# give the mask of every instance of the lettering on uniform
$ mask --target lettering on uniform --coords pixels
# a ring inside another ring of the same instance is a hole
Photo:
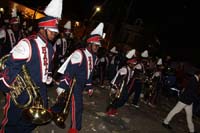
[[[89,58],[89,63],[88,61],[89,66],[89,70],[91,74],[92,71],[92,61],[91,57],[87,57]]]
[[[45,75],[48,74],[48,63],[47,54],[46,47],[42,47],[42,52],[44,56],[43,57],[43,64],[45,67]]]

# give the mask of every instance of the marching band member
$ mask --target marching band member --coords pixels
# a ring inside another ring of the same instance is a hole
[[[109,62],[107,57],[106,54],[106,49],[104,48],[99,49],[99,53],[98,51],[99,54],[96,66],[96,70],[97,68],[96,73],[97,77],[95,77],[99,79],[99,84],[103,89],[104,85],[104,81],[106,76],[108,76],[105,74],[109,72],[107,70],[108,64]]]
[[[35,83],[39,90],[39,93],[43,102],[45,109],[48,105],[47,102],[47,89],[46,84],[50,83],[51,79],[49,75],[51,72],[51,63],[53,56],[54,50],[53,52],[53,47],[51,43],[57,35],[58,31],[58,18],[61,18],[62,4],[62,0],[52,0],[46,8],[44,12],[47,16],[41,18],[38,24],[39,31],[36,36],[31,36],[27,38],[22,39],[11,51],[8,58],[5,62],[5,68],[2,70],[0,70],[0,90],[6,94],[6,102],[4,108],[4,118],[1,124],[0,132],[2,133],[6,132],[7,133],[31,133],[37,125],[23,118],[22,112],[23,108],[18,108],[15,104],[13,99],[11,96],[11,91],[16,88],[12,88],[13,84],[16,80],[16,76],[21,73],[22,66],[26,66],[28,73],[29,71],[30,79]],[[18,102],[22,104],[27,102],[29,98],[27,92],[22,92],[17,99]],[[24,82],[29,82],[28,80]]]
[[[153,87],[149,95],[149,97],[148,101],[149,99],[148,103],[149,101],[148,105],[152,106],[150,107],[155,107],[158,102],[159,98],[158,100],[160,93],[160,91],[162,87],[161,83],[162,81],[161,82],[162,78],[162,71],[163,67],[162,60],[163,59],[159,58],[156,64],[155,72],[153,74],[151,78],[153,83],[152,85]]]
[[[5,36],[1,36],[0,39],[3,38],[4,38],[4,43],[2,45],[2,51],[1,51],[2,53],[1,54],[2,56],[8,54],[10,51],[16,44],[21,38],[22,40],[22,34],[20,28],[20,19],[18,15],[17,17],[17,10],[15,9],[14,8],[11,14],[11,19],[9,21],[10,27],[11,28],[7,27],[3,29],[1,29],[1,32],[5,33],[3,35]]]
[[[108,68],[108,73],[109,71],[108,76],[108,80],[111,81],[114,77],[116,73],[118,70],[118,65],[117,56],[118,52],[116,46],[112,47],[114,48],[111,48],[108,54],[109,63]]]
[[[65,50],[67,50],[65,54],[67,57],[73,52],[75,51],[73,50],[79,49],[73,45],[75,45],[74,37],[72,32],[72,28],[71,23],[72,23],[69,19],[69,22],[68,20],[64,26],[64,29],[65,37],[67,44],[67,49]]]
[[[59,59],[59,63],[57,64],[63,64],[65,60],[66,56],[67,53],[66,53],[69,47],[69,44],[68,44],[66,36],[68,36],[70,33],[71,25],[71,21],[68,21],[64,26],[64,31],[60,33],[60,36],[57,40],[54,45],[54,49],[55,53],[58,57],[57,58],[58,61]]]
[[[82,49],[78,49],[73,52],[67,59],[63,65],[59,68],[58,72],[62,74],[57,90],[58,96],[62,94],[62,92],[68,91],[72,89],[73,89],[72,95],[71,98],[71,120],[71,126],[69,130],[68,129],[68,133],[76,133],[80,130],[81,130],[82,121],[83,105],[83,96],[82,94],[85,87],[87,91],[88,89],[88,95],[92,95],[93,91],[92,86],[92,76],[95,62],[96,62],[96,54],[98,50],[101,45],[100,41],[101,41],[103,33],[103,29],[104,25],[103,23],[100,23],[91,33],[87,40],[86,39],[87,44],[86,48]],[[55,104],[51,109],[53,113],[58,113],[62,111],[62,107],[58,106]],[[74,78],[76,81],[74,88],[71,85],[71,84]],[[64,127],[60,126],[62,128],[66,128]]]
[[[134,58],[132,58],[135,53],[135,49],[133,49],[129,51],[126,56],[128,58],[127,63],[127,65],[118,70],[115,77],[114,78],[111,82],[112,87],[111,89],[111,93],[114,93],[114,99],[112,99],[111,103],[108,105],[106,114],[110,116],[113,116],[117,114],[117,108],[123,106],[128,99],[128,87],[127,87],[131,77],[132,77],[133,73],[133,71],[132,71],[134,67],[137,63],[137,60]]]
[[[132,103],[131,105],[137,108],[139,108],[139,105],[138,105],[140,98],[140,96],[142,92],[142,88],[144,80],[145,73],[145,69],[143,63],[141,59],[136,60],[138,61],[137,65],[134,68],[134,75],[132,79],[131,78],[131,83],[134,83],[130,85],[129,94],[130,97],[134,91],[135,92],[134,95],[133,100],[132,98]],[[148,50],[145,50],[145,51],[141,53],[141,57],[146,58],[148,57]]]

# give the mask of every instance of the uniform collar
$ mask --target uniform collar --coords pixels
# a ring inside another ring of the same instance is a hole
[[[48,44],[48,42],[46,38],[40,33],[38,33],[38,37],[44,42],[46,43],[44,44]]]
[[[86,54],[91,55],[93,54],[86,48],[85,51]]]

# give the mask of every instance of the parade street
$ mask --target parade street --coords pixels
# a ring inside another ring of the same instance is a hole
[[[0,0],[0,122],[0,133],[200,133],[200,48],[196,43],[193,33],[197,26],[194,15],[197,7],[195,1],[185,0],[162,1],[134,0]]]
[[[147,105],[140,101],[140,108],[136,108],[132,106],[128,103],[119,109],[118,115],[112,117],[105,114],[106,107],[108,104],[108,98],[109,88],[107,84],[104,85],[106,86],[102,87],[95,85],[95,90],[93,96],[89,97],[85,91],[84,94],[84,107],[83,118],[82,129],[79,133],[187,133],[187,124],[185,118],[185,111],[182,112],[174,118],[171,124],[172,130],[165,129],[162,125],[162,121],[167,114],[174,105],[176,103],[174,99],[166,101],[165,97],[157,107],[153,108]],[[65,122],[67,129],[60,129],[52,122],[46,125],[40,126],[35,129],[33,133],[66,133],[70,124],[69,120],[70,114]],[[54,103],[56,95],[54,87],[49,87],[49,101],[50,105]],[[200,121],[199,117],[194,117],[194,123],[197,131],[200,131]],[[1,94],[1,108],[2,110],[2,105],[4,101]],[[2,119],[3,113],[0,113]]]

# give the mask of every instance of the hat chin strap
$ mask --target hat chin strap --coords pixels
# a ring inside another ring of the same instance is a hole
[[[46,37],[46,39],[49,43],[50,42],[49,37],[48,39],[47,28],[44,28]]]
[[[91,45],[93,44],[89,43],[88,42],[88,46],[86,47],[89,52],[93,54],[94,52],[92,50]]]

